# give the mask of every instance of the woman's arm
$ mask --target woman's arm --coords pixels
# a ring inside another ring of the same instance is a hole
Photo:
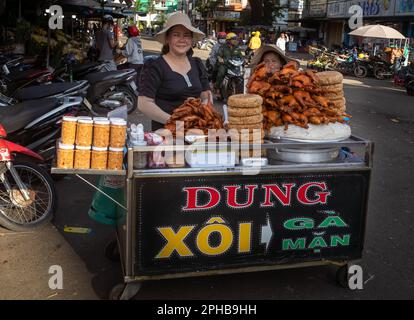
[[[164,124],[167,122],[170,117],[170,115],[162,110],[161,108],[157,106],[154,100],[154,99],[144,96],[139,96],[138,99],[138,109],[143,113],[150,119],[157,122]]]

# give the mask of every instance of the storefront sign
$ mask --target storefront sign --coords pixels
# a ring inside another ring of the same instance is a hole
[[[240,19],[240,12],[232,11],[215,11],[214,16],[215,20],[221,20],[236,21]]]
[[[327,4],[327,0],[314,0],[316,1],[312,1],[310,6],[309,7],[309,16],[312,17],[324,17],[326,16]]]
[[[329,3],[327,6],[327,17],[344,17],[346,16],[347,2],[332,2],[334,3]]]
[[[357,5],[361,7],[363,12],[363,17],[372,17],[389,16],[393,16],[396,2],[396,0],[350,0],[342,2],[335,1],[327,5],[327,17],[338,18],[343,18],[350,17],[349,8],[354,5]]]
[[[395,11],[395,15],[399,16],[400,15],[414,15],[414,0],[396,0]]]
[[[136,231],[137,238],[135,271],[137,275],[149,275],[232,268],[311,261],[323,259],[353,259],[360,258],[363,244],[369,172],[345,172],[330,174],[297,174],[246,176],[234,176],[152,179],[137,179],[136,185],[138,204]]]

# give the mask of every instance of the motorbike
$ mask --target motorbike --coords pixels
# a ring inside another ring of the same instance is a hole
[[[5,106],[17,104],[17,103],[30,100],[36,100],[44,98],[62,98],[72,96],[80,96],[84,97],[86,96],[89,85],[86,80],[81,80],[83,81],[79,81],[68,83],[58,83],[42,84],[35,86],[23,88],[16,91],[12,97],[10,97],[0,93],[0,106]]]
[[[228,97],[232,95],[244,92],[244,58],[233,58],[226,61],[227,67],[227,71],[221,86],[220,89],[221,97],[223,101],[227,101]]]
[[[89,101],[97,113],[101,114],[105,114],[114,109],[121,106],[126,105],[129,114],[136,110],[137,106],[138,89],[135,81],[137,74],[135,70],[131,69],[125,69],[113,71],[107,71],[104,64],[97,62],[93,62],[82,64],[76,64],[74,60],[71,56],[66,56],[63,60],[63,65],[56,70],[53,75],[56,81],[63,81],[84,80],[88,81],[89,87],[86,94],[87,101]]]
[[[94,111],[100,114],[105,114],[114,109],[126,105],[128,113],[129,114],[136,110],[137,106],[138,89],[135,82],[135,78],[137,77],[137,72],[132,69],[126,69],[114,71],[93,73],[86,76],[85,78],[88,82],[90,86],[87,91],[86,99],[92,104]]]
[[[364,78],[368,76],[369,75],[373,75],[374,71],[374,63],[371,61],[367,59],[358,59],[355,61],[354,76],[360,78]]]
[[[14,92],[21,88],[35,85],[37,84],[49,82],[53,79],[52,73],[49,69],[45,68],[39,68],[24,70],[26,71],[15,70],[11,72],[8,67],[8,63],[2,65],[1,69],[0,86],[0,92],[10,96],[14,94]]]
[[[8,140],[23,146],[35,152],[41,156],[43,160],[43,165],[46,170],[52,165],[56,152],[56,141],[61,137],[61,121],[63,116],[68,114],[77,115],[83,111],[87,111],[82,103],[83,97],[67,97],[62,99],[51,98],[27,101],[11,106],[0,107],[0,122],[8,133]]]
[[[26,231],[39,226],[51,220],[57,207],[57,193],[52,180],[49,174],[38,165],[45,161],[40,155],[18,144],[5,139],[8,137],[7,130],[0,124],[0,223],[5,228],[15,231]]]

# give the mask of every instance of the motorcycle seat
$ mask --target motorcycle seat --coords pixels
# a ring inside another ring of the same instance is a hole
[[[54,98],[49,98],[33,101],[27,101],[17,104],[10,106],[0,107],[0,122],[8,133],[12,133],[23,128],[27,125],[32,121],[36,119],[59,106],[59,100]]]
[[[92,73],[85,77],[85,78],[90,84],[94,84],[102,81],[118,79],[123,78],[129,75],[134,75],[132,74],[136,71],[132,69],[126,69],[124,70],[118,70],[114,71],[102,72]]]
[[[85,81],[77,81],[79,82],[67,83],[56,83],[46,84],[24,88],[17,90],[14,94],[14,98],[20,101],[33,100],[44,98],[77,90],[86,85],[88,83]]]

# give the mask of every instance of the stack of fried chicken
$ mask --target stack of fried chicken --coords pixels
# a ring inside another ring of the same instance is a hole
[[[308,128],[308,124],[325,124],[337,122],[344,122],[344,116],[351,117],[339,109],[335,108],[333,104],[328,98],[323,95],[330,92],[320,87],[317,82],[314,71],[308,70],[299,72],[297,62],[291,61],[284,66],[281,70],[274,73],[268,73],[264,63],[258,64],[254,70],[247,85],[248,92],[254,94],[260,94],[263,98],[263,104],[264,128],[267,130],[274,126],[280,126],[284,125],[286,130],[289,124],[297,125],[304,128]]]
[[[200,99],[192,98],[188,98],[180,107],[176,108],[168,121],[165,125],[165,128],[170,130],[173,134],[175,136],[178,129],[176,125],[176,121],[180,121],[184,122],[184,132],[187,133],[191,129],[197,129],[203,131],[204,134],[207,134],[208,129],[224,129],[222,115],[215,110],[210,102],[206,104],[202,104]]]

